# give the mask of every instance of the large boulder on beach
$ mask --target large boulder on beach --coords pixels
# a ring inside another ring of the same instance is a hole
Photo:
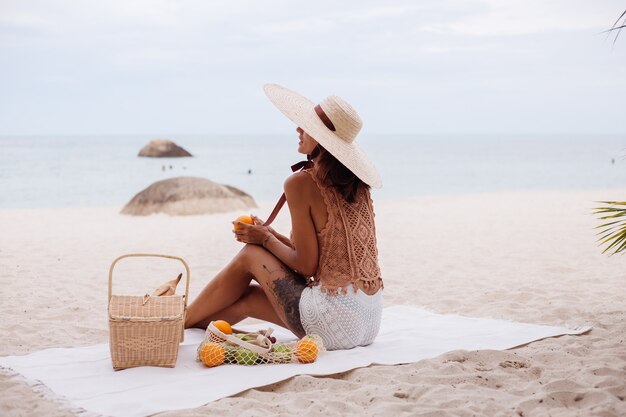
[[[255,202],[250,195],[232,186],[219,184],[204,178],[194,177],[177,177],[156,182],[134,196],[121,211],[122,214],[142,216],[158,213],[164,213],[175,216],[180,215],[194,215],[218,213],[257,207]]]
[[[143,157],[192,157],[192,154],[172,141],[165,139],[156,139],[151,141],[140,150],[138,156]]]

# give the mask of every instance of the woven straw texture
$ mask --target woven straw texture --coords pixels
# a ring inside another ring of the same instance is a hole
[[[109,316],[110,348],[113,367],[116,370],[140,366],[174,367],[178,356],[179,343],[183,341],[184,335],[184,322],[189,280],[189,270],[187,264],[180,258],[163,255],[141,254],[131,254],[122,256],[116,259],[111,266],[109,274]],[[126,257],[140,257],[138,256],[161,257],[180,260],[184,264],[187,274],[187,287],[185,295],[161,296],[146,296],[112,295],[112,287],[113,269],[117,262]]]
[[[183,341],[184,333],[184,301],[182,296],[152,297],[143,305],[143,296],[126,296],[114,295],[111,299],[109,307],[109,323],[111,356],[114,370],[140,366],[151,366],[174,367],[177,359],[179,343]]]
[[[123,321],[131,319],[138,321],[152,321],[175,320],[180,320],[183,314],[184,304],[183,296],[179,295],[171,296],[150,297],[144,306],[143,301],[144,297],[137,296],[113,295],[110,302],[109,313],[110,319],[114,321]]]
[[[364,182],[374,188],[382,188],[382,182],[379,174],[372,162],[356,143],[355,139],[362,127],[362,122],[356,111],[344,100],[337,96],[330,96],[320,102],[320,106],[337,130],[332,131],[327,127],[314,110],[316,104],[297,93],[281,86],[274,84],[265,84],[264,89],[266,94],[272,103],[288,118],[305,131]]]

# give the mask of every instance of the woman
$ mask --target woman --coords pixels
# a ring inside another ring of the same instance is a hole
[[[307,168],[290,176],[283,185],[292,223],[291,239],[283,236],[254,216],[254,225],[239,223],[234,231],[236,239],[246,244],[233,260],[208,283],[187,311],[185,326],[206,328],[210,321],[221,319],[234,324],[250,316],[289,328],[298,338],[308,334],[319,334],[328,350],[345,349],[372,343],[378,332],[382,309],[382,281],[378,264],[373,210],[369,187],[381,188],[381,181],[376,169],[354,142],[362,123],[357,113],[340,97],[330,96],[317,105],[296,93],[278,85],[267,84],[264,91],[275,106],[297,125],[299,137],[298,152],[308,155],[311,162]]]

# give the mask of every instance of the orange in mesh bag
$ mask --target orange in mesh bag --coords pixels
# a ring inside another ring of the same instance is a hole
[[[325,351],[321,338],[316,335],[308,335],[297,341],[288,343],[276,342],[275,338],[271,336],[273,329],[262,330],[255,332],[244,332],[233,329],[223,320],[211,322],[207,328],[204,339],[197,349],[197,360],[210,367],[226,364],[236,364],[248,366],[262,364],[293,363],[311,363],[315,361],[320,353]]]

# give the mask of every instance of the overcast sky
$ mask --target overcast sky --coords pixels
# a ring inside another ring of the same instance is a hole
[[[626,134],[626,30],[615,44],[602,31],[610,27],[626,7],[624,0],[468,0],[360,1],[115,0],[0,0],[0,134],[141,134],[288,133],[292,127],[266,99],[261,86],[268,82],[276,82],[318,101],[333,93],[350,101],[364,119],[364,133],[615,133]]]

